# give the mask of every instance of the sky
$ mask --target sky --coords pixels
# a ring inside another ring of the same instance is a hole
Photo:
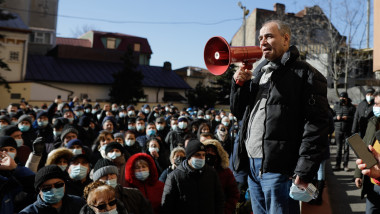
[[[74,38],[87,30],[94,30],[121,33],[146,38],[149,43],[153,53],[151,56],[150,65],[155,66],[162,66],[165,61],[171,62],[173,69],[191,66],[206,68],[203,58],[204,47],[209,38],[216,36],[223,36],[229,43],[242,24],[243,20],[243,10],[238,5],[239,0],[193,0],[189,1],[175,0],[106,0],[59,0],[57,31],[57,36]],[[310,0],[241,0],[242,5],[251,12],[256,8],[272,10],[275,3],[283,3],[286,7],[285,12],[296,13],[303,9],[317,4],[326,9],[326,1]],[[341,19],[333,18],[333,24],[339,28]],[[337,9],[340,5],[335,4],[333,8]],[[341,34],[347,29],[340,29]]]

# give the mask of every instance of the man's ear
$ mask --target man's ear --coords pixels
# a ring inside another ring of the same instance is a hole
[[[290,38],[289,34],[285,33],[284,36],[284,45],[286,46],[290,46]]]

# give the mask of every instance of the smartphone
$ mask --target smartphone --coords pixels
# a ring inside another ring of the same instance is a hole
[[[362,139],[358,134],[358,133],[353,134],[355,135],[350,136],[347,140],[350,146],[353,150],[358,158],[363,160],[363,161],[366,165],[366,169],[369,169],[376,164],[377,164],[377,160],[374,157],[372,153],[368,148],[364,141]]]

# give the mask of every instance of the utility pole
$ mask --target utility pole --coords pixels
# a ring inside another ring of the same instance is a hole
[[[246,46],[246,41],[245,43],[246,39],[246,17],[249,13],[249,11],[250,10],[246,9],[246,7],[242,5],[240,1],[239,0],[238,5],[242,10],[243,8],[243,46]]]
[[[367,0],[367,27],[366,25],[367,31],[367,36],[366,40],[367,39],[366,41],[367,45],[367,49],[369,48],[369,44],[370,32],[370,4],[371,0]]]

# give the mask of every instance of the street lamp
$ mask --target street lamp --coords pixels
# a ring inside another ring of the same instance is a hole
[[[247,45],[245,44],[246,36],[246,17],[249,13],[249,11],[250,10],[246,9],[246,7],[242,5],[240,1],[239,0],[238,5],[242,10],[243,8],[243,46]]]

